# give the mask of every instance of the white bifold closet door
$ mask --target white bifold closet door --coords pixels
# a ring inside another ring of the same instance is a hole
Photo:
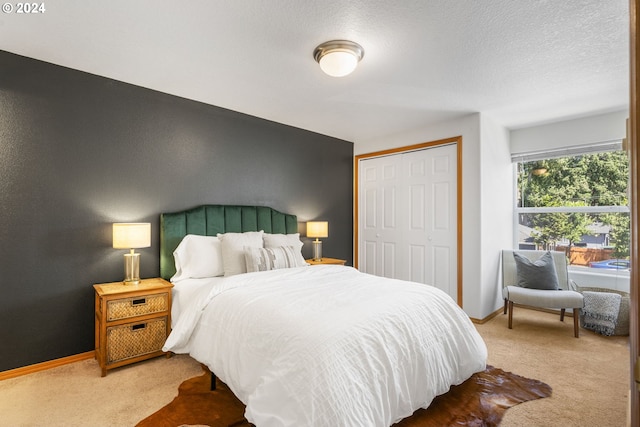
[[[359,166],[358,213],[359,240],[358,245],[358,266],[361,271],[386,277],[420,282],[438,287],[457,300],[457,144],[448,145],[360,160]]]

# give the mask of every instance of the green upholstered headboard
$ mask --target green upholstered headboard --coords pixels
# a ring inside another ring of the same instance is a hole
[[[281,213],[269,207],[259,206],[219,205],[202,205],[184,211],[160,214],[160,276],[168,281],[175,273],[175,265],[173,253],[183,238],[188,234],[214,236],[219,233],[255,231],[264,230],[265,233],[280,234],[292,234],[298,232],[297,217],[293,215]]]

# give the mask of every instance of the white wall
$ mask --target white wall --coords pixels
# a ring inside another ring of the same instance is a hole
[[[509,131],[482,113],[481,118],[480,146],[481,150],[480,166],[481,170],[481,233],[481,283],[482,293],[481,298],[482,318],[487,316],[503,305],[500,276],[500,250],[507,248],[511,248],[513,243],[514,197],[514,179],[509,140]]]
[[[522,153],[574,146],[620,139],[625,138],[626,126],[626,119],[629,115],[628,110],[624,109],[619,111],[542,125],[514,130],[510,131],[511,153]]]

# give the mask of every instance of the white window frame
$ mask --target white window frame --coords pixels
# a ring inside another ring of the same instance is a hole
[[[532,213],[630,213],[630,206],[591,206],[569,207],[517,207],[518,193],[518,187],[517,183],[518,175],[517,163],[563,157],[567,157],[611,151],[620,151],[622,147],[622,140],[612,140],[595,144],[583,145],[544,151],[512,154],[514,191],[513,242],[513,246],[516,250],[519,246],[519,214]],[[589,271],[582,268],[570,266],[568,272],[588,276],[604,278],[630,278],[629,271],[620,270]],[[625,285],[615,287],[624,290]]]

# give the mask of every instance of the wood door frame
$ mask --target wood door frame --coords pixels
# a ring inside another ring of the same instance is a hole
[[[637,14],[640,9],[640,0],[630,0],[629,6],[630,24],[630,95],[629,102],[630,113],[627,134],[630,168],[630,218],[631,226],[630,259],[631,263],[630,292],[631,299],[630,310],[630,412],[629,426],[640,426],[640,388],[635,379],[640,372],[636,372],[636,364],[640,351],[640,328],[638,316],[640,312],[640,299],[638,293],[639,268],[640,218],[640,193],[639,172],[640,160],[639,133],[640,118],[639,114],[640,86],[640,77],[639,73],[640,67],[640,42],[638,33],[639,19]]]
[[[456,208],[457,214],[457,300],[459,306],[463,307],[462,266],[462,180],[462,136],[458,136],[449,138],[384,150],[358,155],[354,157],[354,261],[354,267],[358,268],[359,258],[359,161],[365,159],[406,153],[451,144],[456,144],[457,172],[456,170],[457,188]]]

